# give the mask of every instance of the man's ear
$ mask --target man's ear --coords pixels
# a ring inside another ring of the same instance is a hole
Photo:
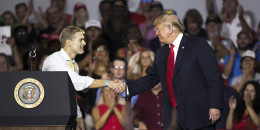
[[[174,30],[172,26],[168,27],[167,29],[169,33],[170,34],[171,34],[175,31]]]
[[[72,43],[71,44],[71,40],[67,39],[65,42],[65,46],[66,45],[70,47],[71,47]]]

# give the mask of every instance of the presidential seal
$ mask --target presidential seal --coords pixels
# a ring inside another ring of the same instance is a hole
[[[16,85],[14,92],[14,96],[17,103],[21,106],[25,108],[33,108],[38,106],[42,101],[44,97],[44,89],[42,85],[38,80],[31,78],[27,78],[22,80]]]

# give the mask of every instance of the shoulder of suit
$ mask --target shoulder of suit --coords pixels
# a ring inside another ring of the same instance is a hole
[[[45,59],[47,60],[51,60],[49,61],[61,59],[58,57],[61,57],[59,51],[58,51],[56,52],[55,52],[50,55]]]
[[[170,45],[166,44],[165,45],[159,48],[156,54],[160,53],[160,52],[165,50],[166,49],[170,47],[168,46]]]
[[[188,42],[195,43],[208,43],[206,39],[196,37],[186,36],[186,37],[188,41]]]

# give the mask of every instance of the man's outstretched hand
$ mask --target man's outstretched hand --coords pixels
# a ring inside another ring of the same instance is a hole
[[[117,80],[113,81],[109,81],[108,87],[109,85],[110,90],[114,91],[112,92],[120,93],[124,92],[126,88],[126,84],[120,80]]]

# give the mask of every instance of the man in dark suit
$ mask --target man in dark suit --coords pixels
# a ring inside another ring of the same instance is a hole
[[[170,126],[172,109],[173,110],[177,111],[177,129],[215,129],[215,123],[220,117],[220,109],[223,109],[223,101],[224,97],[223,93],[224,85],[220,70],[214,54],[207,42],[204,39],[192,38],[183,34],[183,28],[177,16],[175,15],[169,15],[165,14],[160,16],[153,22],[156,27],[156,34],[159,38],[160,42],[166,43],[166,45],[160,48],[158,51],[153,64],[146,76],[131,82],[127,83],[129,91],[129,95],[132,96],[148,90],[155,86],[157,83],[161,81],[163,92],[163,126],[165,130]]]

